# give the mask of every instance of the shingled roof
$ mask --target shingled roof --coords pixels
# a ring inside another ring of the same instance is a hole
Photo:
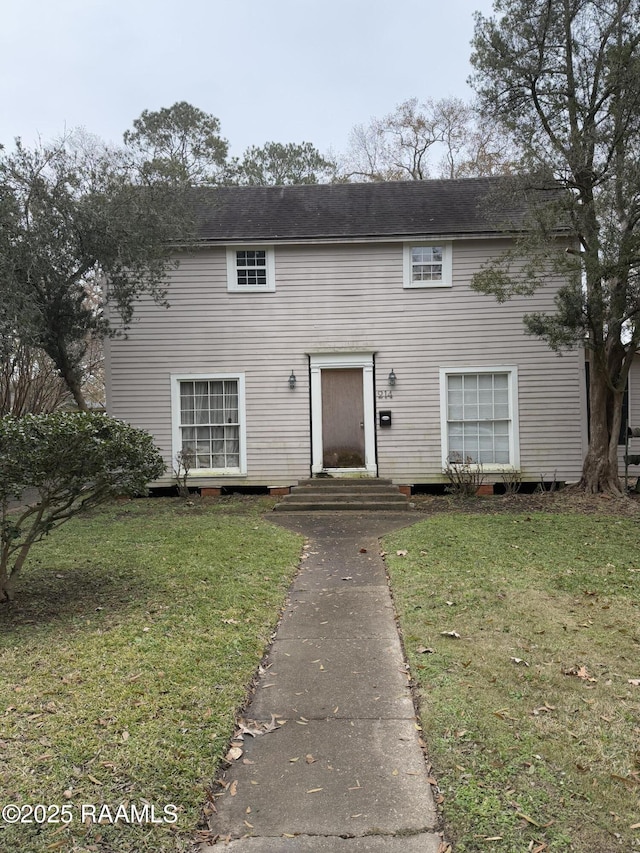
[[[193,191],[199,240],[205,242],[365,238],[389,238],[437,235],[477,235],[502,233],[505,222],[523,223],[523,205],[519,204],[500,209],[498,215],[490,213],[489,201],[495,194],[500,178],[478,178],[472,179],[343,184],[201,188]]]

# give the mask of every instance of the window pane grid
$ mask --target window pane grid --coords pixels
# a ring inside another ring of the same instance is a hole
[[[448,457],[449,462],[469,462],[479,464],[510,464],[510,438],[511,426],[509,406],[509,375],[505,373],[481,374],[457,374],[447,377]]]
[[[182,450],[194,454],[194,469],[222,469],[239,468],[240,464],[238,385],[237,380],[207,380],[203,381],[180,381],[181,418],[181,440]]]
[[[237,284],[242,287],[267,287],[267,271],[266,250],[241,250],[236,252]]]
[[[438,281],[442,280],[443,257],[443,247],[433,247],[422,246],[411,248],[411,256],[412,281],[416,282],[425,281]]]

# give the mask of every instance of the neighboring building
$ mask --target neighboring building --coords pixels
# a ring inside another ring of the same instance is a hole
[[[182,254],[170,282],[168,310],[142,299],[127,337],[108,341],[107,394],[109,414],[152,432],[168,464],[167,476],[156,485],[170,484],[177,452],[186,447],[197,453],[190,483],[204,487],[241,486],[285,487],[318,472],[388,477],[400,485],[444,484],[447,461],[469,459],[482,464],[486,482],[500,483],[503,471],[519,471],[524,482],[578,480],[586,445],[584,352],[579,349],[559,358],[543,342],[524,333],[523,313],[554,309],[553,297],[561,281],[553,278],[534,297],[513,299],[503,305],[470,289],[472,274],[508,244],[509,237],[490,222],[485,201],[496,179],[473,179],[283,187],[234,187],[196,191],[200,246]],[[518,212],[504,211],[505,221]]]

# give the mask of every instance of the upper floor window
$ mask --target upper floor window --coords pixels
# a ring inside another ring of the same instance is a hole
[[[227,265],[228,291],[245,292],[274,291],[275,287],[274,252],[272,247],[245,247],[238,249],[230,247],[227,250]]]
[[[452,252],[451,243],[428,242],[416,244],[404,244],[404,288],[449,287],[452,283]]]

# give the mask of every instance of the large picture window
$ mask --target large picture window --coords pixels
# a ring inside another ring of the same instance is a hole
[[[198,377],[175,377],[173,390],[174,422],[174,456],[180,451],[189,454],[193,474],[209,472],[223,473],[242,473],[244,468],[243,460],[244,426],[243,384],[241,377]]]
[[[459,369],[441,372],[443,430],[443,461],[445,465],[458,462],[475,464],[491,468],[519,468],[517,429],[517,397],[515,368],[478,370]]]

